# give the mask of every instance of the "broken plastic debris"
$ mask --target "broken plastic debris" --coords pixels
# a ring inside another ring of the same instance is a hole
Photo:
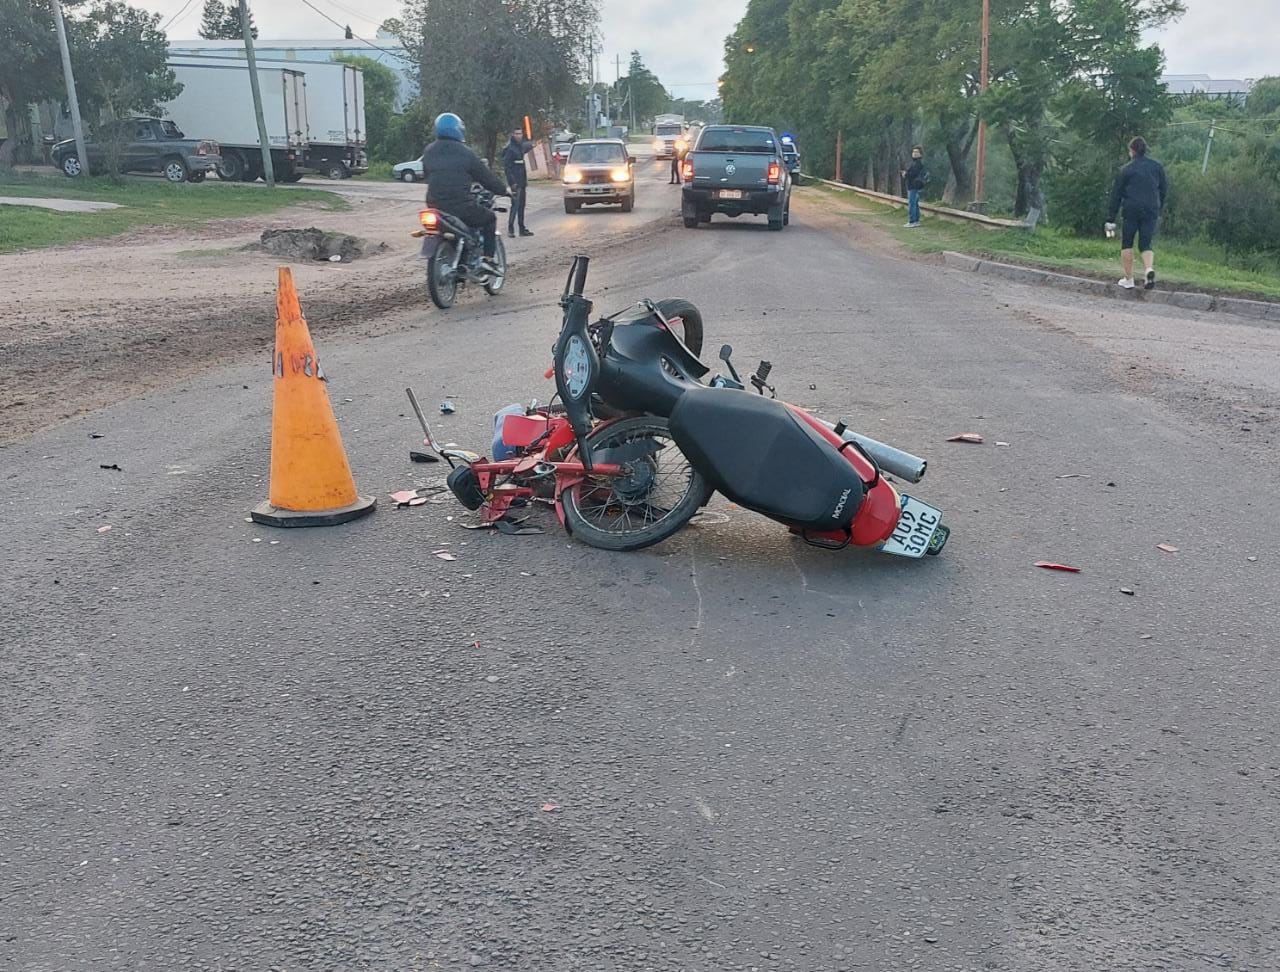
[[[1072,473],[1070,474],[1065,474],[1055,477],[1061,480],[1079,478],[1090,478],[1088,474]]]
[[[113,528],[109,525],[101,526],[97,531],[99,534],[108,532]]]
[[[1058,571],[1077,573],[1081,572],[1081,568],[1077,567],[1053,562],[1043,561],[1038,561],[1033,565],[1039,568]]]
[[[416,490],[402,490],[390,494],[392,500],[398,505],[406,505],[417,496]]]
[[[440,412],[443,414],[452,414],[456,412],[456,406],[449,400],[445,400],[440,405]]]
[[[543,812],[550,813],[560,810],[560,806],[552,802],[547,802],[542,805],[541,809]]]
[[[122,471],[118,464],[113,463],[111,464],[100,464],[100,469],[107,470],[118,471]]]
[[[945,441],[952,442],[959,442],[977,444],[981,444],[985,441],[982,435],[975,433],[964,433],[949,438]]]
[[[457,557],[450,553],[441,551],[435,554],[436,558],[446,561],[456,561]]]
[[[425,505],[428,501],[427,497],[421,496],[416,496],[407,502],[408,507],[416,507]]]
[[[1009,447],[1011,443],[1003,441],[996,441],[995,444],[998,447]]]
[[[1135,592],[1132,588],[1123,587],[1119,589],[1121,593],[1130,596],[1134,596]]]
[[[1156,545],[1159,550],[1170,553],[1178,552],[1179,548],[1170,544],[1165,543],[1161,543]]]
[[[104,433],[91,432],[89,434],[89,438],[94,439],[99,439],[104,437]]]
[[[415,450],[410,450],[410,457],[411,461],[417,463],[437,463],[440,461],[438,457],[434,455]]]

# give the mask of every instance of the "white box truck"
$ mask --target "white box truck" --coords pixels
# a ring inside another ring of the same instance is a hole
[[[253,181],[262,176],[262,163],[248,65],[210,58],[185,60],[177,56],[167,62],[184,88],[178,97],[162,106],[165,113],[183,130],[197,132],[220,143],[222,156],[217,175],[225,181]],[[308,109],[305,75],[300,71],[259,63],[258,72],[265,121],[276,180],[290,182],[300,179],[307,149]]]
[[[307,148],[304,163],[305,167],[335,180],[366,172],[368,168],[363,72],[357,67],[334,61],[258,61],[273,67],[287,67],[304,73],[309,127]]]

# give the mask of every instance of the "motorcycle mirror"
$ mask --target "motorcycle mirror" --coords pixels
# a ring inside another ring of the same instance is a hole
[[[719,358],[727,364],[730,360],[733,350],[732,346],[728,344],[723,344],[719,352]]]

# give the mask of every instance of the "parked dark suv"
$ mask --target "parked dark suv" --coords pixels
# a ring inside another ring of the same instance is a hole
[[[218,143],[207,140],[188,139],[172,121],[146,118],[134,119],[133,137],[122,149],[121,172],[160,172],[171,182],[203,182],[209,173],[215,170],[221,159]],[[79,176],[84,169],[73,138],[56,143],[52,148],[53,163],[69,177]],[[105,171],[106,150],[90,140],[85,146],[89,156],[89,171],[95,174]]]

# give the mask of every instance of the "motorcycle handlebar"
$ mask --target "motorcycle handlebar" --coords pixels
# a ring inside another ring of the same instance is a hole
[[[575,256],[572,277],[571,293],[575,296],[581,297],[584,293],[590,258],[584,255]]]

